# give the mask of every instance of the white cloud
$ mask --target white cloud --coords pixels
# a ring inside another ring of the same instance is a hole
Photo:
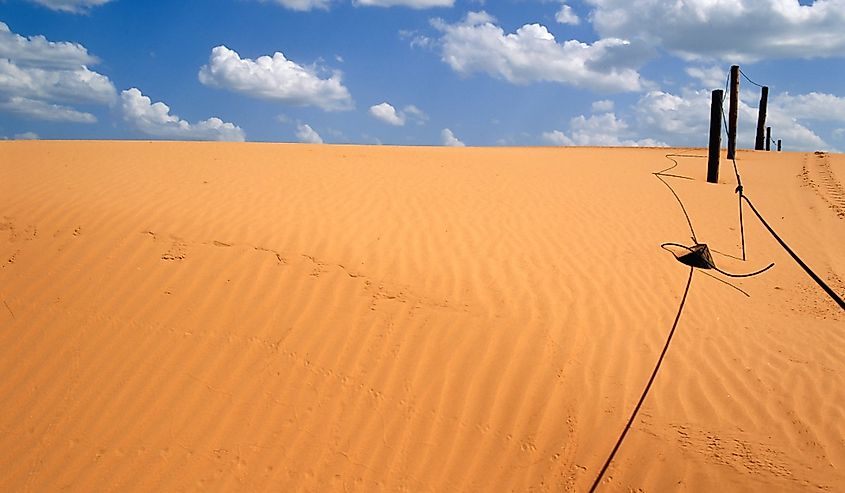
[[[302,66],[286,58],[283,53],[277,52],[271,56],[261,56],[254,60],[240,57],[238,53],[222,45],[213,48],[208,64],[201,67],[198,77],[202,84],[226,89],[260,99],[274,100],[289,104],[303,106],[315,106],[328,111],[352,109],[353,104],[349,91],[342,83],[340,72],[335,71],[326,79],[319,78],[317,67]]]
[[[97,58],[89,54],[86,48],[80,44],[68,42],[51,42],[41,35],[26,37],[12,32],[6,23],[0,22],[0,58],[14,60],[16,65],[24,67],[29,66],[44,68],[54,68],[75,69],[81,66],[90,65],[97,63]]]
[[[331,0],[260,0],[263,2],[271,1],[284,7],[290,10],[299,11],[308,11],[316,9],[324,10],[328,10]]]
[[[769,105],[767,115],[767,126],[771,126],[774,140],[782,139],[789,150],[811,151],[820,150],[837,151],[811,129],[803,124],[797,116],[790,114],[788,108],[781,108],[777,103]],[[747,123],[737,137],[738,141],[748,148],[753,148],[756,134],[756,126],[757,110],[741,102],[740,109],[740,117]]]
[[[300,142],[314,144],[323,144],[324,142],[320,135],[307,124],[299,124],[297,128],[296,136]]]
[[[728,70],[717,65],[711,65],[713,66],[699,67],[688,67],[684,70],[688,75],[699,83],[703,87],[708,87],[713,89],[724,88],[727,78]]]
[[[591,16],[595,30],[602,36],[629,39],[644,39],[654,46],[660,46],[686,59],[709,58],[737,62],[776,58],[798,58],[841,57],[845,47],[845,0],[816,0],[810,5],[800,5],[798,0],[586,0],[595,7]]]
[[[414,121],[418,124],[422,125],[428,121],[428,117],[424,112],[414,105],[408,105],[404,107],[402,111],[397,111],[393,106],[386,102],[369,107],[369,112],[372,116],[388,124],[396,126],[402,126],[408,121]]]
[[[145,134],[155,137],[183,140],[210,140],[243,141],[245,137],[243,130],[234,124],[225,122],[218,118],[214,117],[192,124],[170,113],[170,108],[163,102],[152,103],[150,98],[144,95],[136,88],[132,88],[121,93],[122,108],[124,119],[135,128]]]
[[[386,102],[385,102],[369,107],[369,113],[376,118],[391,125],[398,126],[403,126],[405,123],[405,119],[404,115],[398,114],[393,106]]]
[[[605,113],[613,111],[614,107],[614,102],[611,100],[604,99],[606,100],[598,100],[593,102],[591,106],[591,110],[596,113]]]
[[[700,90],[701,91],[685,90],[679,95],[661,91],[652,91],[642,96],[634,107],[640,131],[657,138],[666,139],[671,145],[691,145],[706,146],[709,133],[710,105],[710,91]]]
[[[38,35],[26,37],[13,33],[5,23],[0,22],[0,111],[12,112],[31,118],[54,121],[89,123],[97,120],[92,114],[62,105],[52,104],[57,102],[76,103],[112,104],[116,98],[116,89],[108,77],[88,69],[87,64],[96,63],[97,58],[89,54],[86,48],[78,43],[49,41],[43,36]]]
[[[460,141],[449,128],[442,129],[441,136],[442,142],[444,146],[462,147],[465,146],[464,142]]]
[[[415,9],[424,9],[438,7],[452,7],[454,3],[454,0],[355,0],[353,3],[357,6],[391,7],[396,6],[400,6],[409,7]]]
[[[570,6],[564,3],[561,6],[557,13],[556,12],[555,18],[558,23],[570,25],[577,25],[581,22],[579,17]]]
[[[784,112],[795,118],[800,119],[818,121],[826,121],[845,122],[845,97],[840,97],[835,95],[824,93],[811,92],[811,93],[793,96],[788,93],[779,94],[772,99],[773,103],[781,107]]]
[[[427,114],[417,107],[413,105],[409,105],[402,108],[406,119],[410,119],[416,121],[417,124],[423,124],[427,122],[429,118]]]
[[[634,106],[639,132],[654,138],[663,140],[674,146],[693,146],[706,147],[708,143],[711,91],[685,89],[679,95],[661,91],[652,91],[643,96]],[[767,115],[767,126],[773,127],[773,138],[782,138],[789,149],[807,151],[822,149],[833,150],[824,140],[800,121],[801,113],[792,113],[793,109],[774,98],[769,103]],[[741,98],[738,113],[738,125],[737,144],[739,148],[753,149],[755,141],[757,116],[756,99],[753,107]],[[722,132],[722,146],[725,147],[727,143],[723,127]],[[728,105],[726,100],[725,111]]]
[[[542,135],[543,140],[552,145],[561,146],[571,146],[575,145],[574,141],[563,132],[558,130],[554,130],[549,132],[544,132]]]
[[[55,11],[59,11],[78,14],[88,12],[91,8],[109,3],[112,0],[29,0],[35,3],[43,6]]]
[[[12,97],[16,96],[50,101],[87,102],[106,104],[113,102],[116,96],[116,91],[112,83],[107,77],[92,71],[83,66],[73,70],[58,70],[19,66],[7,59],[0,58],[0,94]]]
[[[554,145],[575,146],[622,146],[626,147],[649,146],[666,146],[663,142],[649,138],[637,139],[632,138],[633,133],[625,121],[616,117],[615,113],[606,113],[587,117],[581,115],[570,120],[570,135],[558,130],[542,133],[542,139]]]
[[[391,7],[398,6],[409,7],[415,9],[424,9],[436,7],[450,7],[454,5],[454,0],[353,0],[352,2],[355,6],[374,7]],[[323,10],[328,10],[333,0],[259,0],[265,3],[269,1],[280,5],[290,10],[299,11],[308,11],[316,9]]]
[[[69,107],[65,106],[47,103],[41,101],[15,96],[6,101],[0,101],[0,111],[5,111],[18,114],[27,117],[39,120],[62,122],[87,123],[93,123],[97,121],[95,116],[86,112],[81,112]]]
[[[400,39],[410,39],[409,45],[413,48],[419,48],[426,49],[434,46],[434,40],[427,36],[420,34],[416,31],[410,30],[400,30],[399,35]]]
[[[33,132],[22,132],[24,133],[19,133],[14,135],[14,139],[19,140],[37,140],[40,138],[39,135]]]
[[[518,85],[539,81],[550,81],[603,91],[641,91],[645,84],[636,69],[653,53],[641,44],[617,38],[605,38],[589,44],[573,40],[558,43],[546,27],[539,24],[527,24],[517,29],[515,33],[506,34],[502,28],[494,24],[494,19],[484,12],[470,12],[463,21],[456,24],[448,24],[441,20],[433,20],[434,27],[441,31],[442,59],[455,71],[464,76],[476,73],[485,73]]]
[[[628,125],[622,120],[617,118],[614,113],[606,113],[599,115],[594,115],[587,118],[583,115],[579,115],[570,121],[570,128],[572,129],[575,140],[583,145],[600,142],[604,145],[612,145],[618,141],[618,137],[628,131]]]

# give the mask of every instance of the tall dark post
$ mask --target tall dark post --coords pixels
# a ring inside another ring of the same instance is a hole
[[[730,102],[728,120],[728,134],[727,159],[734,159],[736,150],[737,119],[738,117],[739,90],[739,65],[732,65],[730,71]]]
[[[778,139],[777,142],[777,151],[780,152],[781,150],[781,143],[782,143],[781,139]]]
[[[721,135],[723,90],[712,90],[709,144],[707,176],[707,182],[712,183],[718,183],[719,168],[720,160]]]
[[[771,135],[771,127],[766,127],[766,137],[765,150],[770,152],[771,148],[771,140],[772,142]]]
[[[768,90],[768,86],[763,86],[761,96],[758,112],[757,132],[756,135],[755,150],[763,150],[765,146],[764,145],[764,131],[766,120],[767,106]],[[768,144],[768,138],[765,143]]]

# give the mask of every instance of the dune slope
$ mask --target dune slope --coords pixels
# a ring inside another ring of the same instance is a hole
[[[774,262],[774,269],[746,280],[695,272],[675,338],[648,398],[601,486],[602,491],[842,491],[845,482],[845,315],[790,259],[747,209],[744,214],[748,261],[741,261],[734,172],[723,162],[721,184],[706,184],[703,150],[515,148],[420,148],[208,143],[91,142],[0,142],[0,452],[0,491],[171,491],[175,490],[372,491],[583,491],[589,487],[639,397],[678,309],[689,270],[659,246],[664,242],[691,244],[689,227],[673,195],[652,173],[671,164],[665,153],[683,154],[669,181],[687,208],[698,240],[709,245],[720,268],[746,273]],[[741,151],[738,160],[745,190],[773,227],[837,292],[845,294],[845,156]]]

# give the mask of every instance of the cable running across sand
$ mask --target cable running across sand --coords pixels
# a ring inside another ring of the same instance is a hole
[[[804,262],[799,257],[774,230],[763,217],[761,213],[755,208],[748,197],[744,194],[744,190],[735,156],[732,159],[733,166],[737,182],[737,186],[735,192],[738,193],[739,209],[739,215],[743,261],[746,258],[744,228],[742,210],[742,201],[744,200],[751,208],[760,221],[785,250],[799,265],[825,292],[832,300],[838,304],[841,309],[845,310],[845,301],[836,293]],[[760,87],[764,87],[749,78],[741,69],[739,72],[751,83]],[[723,93],[722,104],[722,115],[724,121],[724,95]],[[725,130],[727,134],[727,123]]]
[[[627,434],[654,381],[662,363],[677,327],[687,298],[695,268],[690,267],[687,281],[679,306],[677,313],[665,344],[652,373],[640,398],[622,432],[603,466],[588,492],[592,493],[596,490],[600,482]]]
[[[683,262],[683,257],[692,256],[697,259],[701,265],[693,265],[696,267],[707,269],[712,269],[724,275],[735,278],[739,278],[752,277],[761,274],[774,266],[774,263],[771,263],[762,269],[754,272],[743,274],[735,274],[727,272],[717,267],[710,257],[708,248],[706,244],[695,245],[702,248],[706,255],[702,255],[700,249],[672,242],[661,243],[661,247],[674,255],[678,260]],[[687,250],[689,254],[680,257],[666,247],[673,246]]]
[[[806,265],[769,225],[746,196],[741,196],[751,208],[754,213],[766,228],[778,242],[787,252],[824,291],[845,311],[845,301],[826,284],[818,275],[814,273],[810,267]]]
[[[676,157],[701,157],[703,156],[676,154],[667,154],[665,157],[673,162],[674,164],[662,170],[653,173],[670,191],[674,196],[680,206],[689,226],[691,234],[691,238],[694,243],[698,243],[692,223],[691,219],[682,201],[671,185],[663,179],[663,176],[668,176],[686,179],[691,179],[691,178],[679,175],[668,174],[664,173],[673,169],[679,165],[678,161],[673,158]]]
[[[695,267],[690,265],[689,277],[674,321],[663,349],[658,359],[654,369],[642,393],[640,398],[623,430],[609,455],[589,490],[591,493],[595,491],[627,434],[641,407],[654,381],[662,363],[676,329],[686,301]],[[668,176],[684,179],[692,179],[688,177],[665,173],[680,165],[674,157],[706,157],[699,155],[677,154],[666,154],[666,158],[673,162],[671,166],[653,173],[670,191],[677,201],[687,221],[693,242],[699,246],[691,219],[682,200],[673,187],[663,178]],[[712,268],[732,277],[747,277],[744,275],[738,276],[727,273],[715,267],[712,261],[707,260],[703,268]],[[749,275],[755,275],[770,268],[773,264],[760,271]],[[678,244],[670,244],[683,247],[692,252],[691,248]],[[747,295],[744,291],[731,285],[735,288]],[[668,244],[664,243],[661,247],[665,248]]]
[[[706,244],[700,244],[697,240],[691,219],[681,199],[674,189],[663,177],[672,177],[684,179],[692,179],[688,177],[665,173],[680,165],[674,157],[705,157],[696,155],[668,154],[664,156],[673,162],[671,166],[653,173],[671,192],[677,201],[688,223],[694,247],[690,247],[676,243],[665,243],[660,246],[668,250],[667,246],[676,246],[687,250],[690,255],[696,255],[697,264],[690,263],[689,277],[674,321],[661,354],[637,404],[612,450],[592,484],[589,492],[593,493],[598,487],[608,468],[625,438],[655,379],[676,329],[688,295],[693,273],[696,267],[713,269],[725,275],[737,278],[755,276],[773,268],[774,262],[764,268],[748,274],[732,274],[719,269],[711,259]],[[746,260],[744,225],[742,211],[742,201],[744,200],[767,229],[800,266],[810,275],[841,308],[845,311],[845,302],[793,252],[769,225],[744,193],[741,178],[735,156],[732,161],[737,183],[735,191],[738,195],[742,253],[742,261]],[[724,94],[721,101],[722,117],[727,133],[727,123],[725,119]],[[758,85],[749,78],[743,72],[743,76],[753,84]],[[673,253],[678,261],[682,259]],[[726,92],[729,78],[726,82]]]
[[[670,166],[653,174],[670,190],[680,206],[689,226],[692,239],[696,244],[693,248],[677,243],[665,243],[660,246],[668,250],[667,246],[676,246],[687,250],[690,255],[696,254],[701,268],[711,268],[729,277],[749,277],[758,275],[774,267],[774,262],[762,269],[748,274],[731,274],[720,269],[713,263],[706,245],[698,243],[691,219],[681,199],[674,189],[663,177],[668,176],[686,179],[691,178],[665,173],[680,165],[674,157],[704,157],[702,156],[675,154],[667,154],[665,157],[674,163]],[[676,329],[685,304],[692,278],[696,265],[690,264],[689,277],[673,324],[659,358],[642,394],[622,432],[592,485],[589,491],[593,493],[598,487],[608,468],[625,438],[655,379]],[[746,260],[744,229],[742,210],[742,201],[744,200],[767,229],[800,266],[810,275],[841,308],[845,311],[845,302],[797,256],[770,226],[744,193],[741,178],[735,156],[732,161],[737,183],[735,191],[738,195],[739,213],[742,247],[742,261]],[[722,101],[722,117],[724,121],[724,95]],[[736,288],[744,294],[749,295],[740,289]],[[755,83],[743,74],[751,83]],[[682,259],[673,253],[678,260]],[[727,121],[725,127],[727,133]]]

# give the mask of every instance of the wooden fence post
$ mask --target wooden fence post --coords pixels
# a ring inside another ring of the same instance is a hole
[[[777,151],[780,152],[781,150],[781,139],[778,139],[777,142]]]
[[[712,183],[718,183],[719,167],[720,159],[722,113],[722,103],[724,91],[720,89],[712,91],[709,143],[708,163],[707,174],[707,182]]]
[[[758,110],[758,117],[755,150],[763,150],[765,146],[764,145],[764,130],[766,121],[768,90],[768,86],[763,86],[762,89],[760,102]]]
[[[771,148],[771,140],[772,142],[771,135],[771,127],[766,127],[766,137],[765,150],[770,152]]]
[[[736,147],[737,121],[738,115],[739,93],[739,65],[732,65],[730,71],[730,103],[728,121],[728,136],[727,159],[735,159]]]

